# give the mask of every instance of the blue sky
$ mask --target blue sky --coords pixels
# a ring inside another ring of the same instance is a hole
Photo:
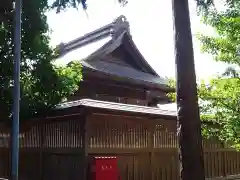
[[[148,0],[148,2],[139,0],[130,0],[126,7],[122,8],[118,5],[117,0],[88,0],[88,6],[87,15],[80,7],[79,10],[73,9],[69,9],[59,14],[55,14],[55,12],[48,12],[48,21],[52,30],[51,35],[51,44],[54,46],[60,43],[69,41],[108,23],[114,20],[118,16],[122,14],[126,16],[128,21],[130,22],[130,26],[132,37],[138,48],[152,67],[162,76],[175,77],[174,51],[171,1],[161,0]],[[213,30],[200,23],[200,19],[196,14],[196,9],[193,0],[190,0],[190,10],[193,36],[196,72],[199,79],[205,79],[215,74],[223,72],[226,67],[224,64],[214,62],[211,56],[200,52],[200,46],[198,41],[195,37],[196,32],[203,32],[209,34],[214,34]],[[64,57],[60,60],[66,62],[72,60],[80,59],[93,51],[104,42],[99,42],[72,53],[71,55]]]

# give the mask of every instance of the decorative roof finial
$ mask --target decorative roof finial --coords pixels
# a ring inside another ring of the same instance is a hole
[[[122,15],[118,17],[114,20],[113,25],[111,32],[113,38],[117,37],[124,32],[128,31],[130,30],[130,26],[128,20],[127,22],[127,18],[123,15]]]
[[[114,20],[115,25],[117,23],[118,24],[124,22],[128,21],[127,20],[127,18],[123,15],[122,15],[118,17]]]

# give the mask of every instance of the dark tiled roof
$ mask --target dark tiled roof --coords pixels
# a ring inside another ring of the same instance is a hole
[[[107,74],[114,75],[119,77],[142,81],[146,83],[150,83],[162,85],[167,85],[167,83],[165,79],[161,78],[158,76],[154,76],[150,74],[139,71],[129,67],[121,66],[117,64],[108,62],[98,61],[82,61],[82,65],[85,67],[90,68],[90,69],[106,73]]]
[[[96,42],[107,37],[112,37],[110,38],[112,39],[99,49],[97,50],[86,58],[86,59],[90,60],[92,58],[101,56],[110,53],[121,45],[125,47],[130,53],[132,56],[133,54],[133,60],[140,66],[143,71],[153,75],[158,76],[156,72],[148,63],[139,51],[134,43],[130,34],[130,29],[129,24],[125,16],[119,16],[115,21],[105,26],[87,34],[81,37],[69,42],[65,43],[61,43],[59,46],[60,52],[60,56],[63,56],[68,53],[84,46],[91,43]]]
[[[82,100],[73,101],[60,104],[56,106],[56,109],[63,109],[80,106],[97,108],[104,109],[115,110],[128,112],[132,112],[139,113],[156,115],[169,116],[175,117],[176,115],[176,111],[160,110],[162,109],[157,108],[142,106],[126,104],[110,102],[96,100],[88,99],[80,99]]]

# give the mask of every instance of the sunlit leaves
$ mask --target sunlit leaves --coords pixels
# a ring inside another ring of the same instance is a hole
[[[208,138],[212,137],[216,137],[220,140],[226,142],[232,146],[236,148],[240,147],[240,86],[240,80],[237,75],[233,77],[219,77],[215,78],[208,82],[201,81],[198,85],[199,106],[202,123],[202,135]],[[174,81],[172,79],[170,85],[174,85]],[[175,98],[175,94],[170,94],[170,96]]]
[[[22,17],[22,41],[21,64],[21,102],[20,113],[21,120],[28,118],[47,109],[51,108],[65,99],[70,95],[75,92],[82,78],[81,71],[81,66],[79,62],[75,62],[65,67],[54,67],[52,64],[52,60],[56,58],[56,53],[49,45],[50,38],[47,34],[49,30],[45,13],[48,8],[48,0],[23,0]],[[12,105],[13,70],[13,62],[14,58],[13,53],[13,46],[14,26],[12,17],[6,20],[1,22],[0,33],[0,101],[1,115],[0,120],[8,120],[11,115]],[[12,1],[4,1],[0,6],[0,14],[5,16],[12,13],[12,7],[11,5]]]
[[[240,108],[239,104],[240,100],[240,78],[216,78],[211,81],[207,86],[203,82],[199,88],[199,98],[206,103],[201,103],[200,106],[201,112],[203,116],[207,114],[211,116],[210,120],[215,123],[219,125],[216,135],[221,140],[234,143],[232,145],[234,146],[240,143],[239,139],[240,133],[239,129],[240,125]]]
[[[220,126],[217,136],[221,139],[225,141],[232,142],[232,145],[239,149],[240,145],[240,80],[239,73],[236,69],[229,67],[223,74],[223,76],[212,80],[208,85],[208,88],[206,88],[206,83],[203,83],[199,89],[199,95],[200,99],[208,103],[202,104],[201,111],[203,114],[210,113],[212,117],[211,120],[217,122]],[[216,34],[213,36],[208,36],[202,33],[198,37],[202,44],[202,51],[211,54],[215,60],[227,63],[235,66],[236,67],[240,66],[240,0],[226,0],[222,1],[226,7],[221,11],[216,8],[211,10],[207,15],[203,13],[203,21],[206,25],[210,26],[215,30]]]
[[[215,60],[238,65],[240,64],[240,8],[240,0],[230,0],[225,2],[225,9],[221,11],[216,9],[212,11],[207,15],[203,17],[203,22],[211,27],[215,30],[216,34],[215,36],[207,36],[201,32],[200,33],[199,38],[202,43],[202,51],[214,55]]]

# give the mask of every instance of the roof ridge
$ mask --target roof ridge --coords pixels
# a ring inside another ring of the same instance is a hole
[[[129,22],[128,22],[126,17],[122,15],[118,17],[114,20],[114,21],[102,27],[95,30],[80,37],[66,43],[61,42],[58,46],[60,52],[60,56],[63,56],[69,52],[76,49],[88,44],[98,41],[105,38],[109,36],[113,38],[111,39],[117,39],[118,37],[119,36],[125,32],[128,32],[130,28]]]

